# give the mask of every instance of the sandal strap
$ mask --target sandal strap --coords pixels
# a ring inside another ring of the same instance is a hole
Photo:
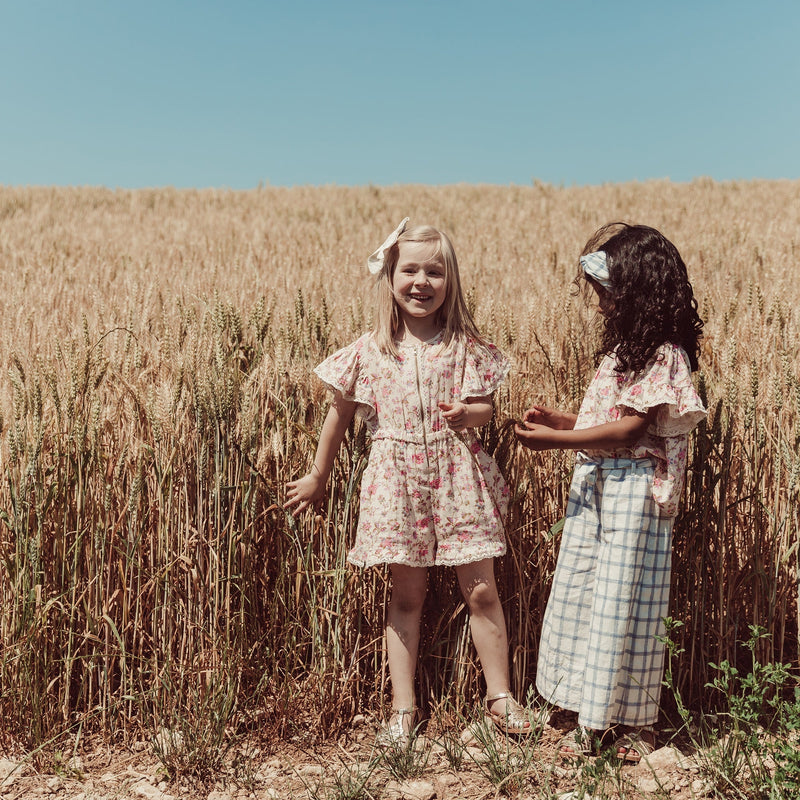
[[[410,716],[409,728],[413,729],[415,723],[418,717],[419,707],[412,706],[403,708],[392,708],[390,717],[388,722],[384,723],[376,738],[377,743],[383,747],[404,747],[411,741],[414,734],[414,730],[407,730],[404,721],[405,716]]]
[[[637,751],[640,756],[646,756],[652,754],[656,747],[644,735],[650,735],[655,736],[654,730],[645,728],[627,733],[618,738],[615,745],[619,748],[632,749]]]
[[[507,691],[503,691],[493,696],[486,696],[484,700],[484,704],[487,708],[494,702],[498,700],[505,699],[511,700],[516,703],[515,699],[511,693]]]
[[[596,750],[596,744],[602,739],[602,732],[595,731],[584,726],[580,725],[570,731],[561,738],[558,744],[559,752],[563,755],[586,756],[594,754]]]
[[[532,731],[531,721],[526,710],[518,703],[510,692],[502,692],[492,696],[487,696],[484,701],[484,711],[487,717],[501,730],[506,733],[528,733]],[[492,703],[499,700],[506,700],[504,712],[495,712],[491,710]]]

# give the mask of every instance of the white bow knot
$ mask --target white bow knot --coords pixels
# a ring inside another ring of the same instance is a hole
[[[402,221],[378,249],[373,252],[369,257],[367,261],[368,268],[371,274],[378,274],[383,268],[385,261],[385,252],[391,248],[397,241],[399,236],[403,233],[410,218],[406,216]]]
[[[608,290],[611,286],[609,271],[607,265],[606,253],[602,250],[589,253],[580,258],[580,263],[583,270],[586,275],[592,278],[604,288]]]

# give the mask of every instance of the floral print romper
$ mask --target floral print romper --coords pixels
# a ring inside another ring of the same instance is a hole
[[[447,348],[442,345],[441,334],[429,342],[410,345],[399,344],[400,358],[381,353],[370,332],[332,355],[313,370],[328,386],[358,403],[357,413],[363,417],[371,437],[370,457],[361,484],[359,520],[355,544],[347,559],[358,567],[386,563],[421,567],[465,564],[505,554],[504,518],[508,502],[508,487],[495,461],[482,448],[473,430],[456,433],[446,425],[437,404],[491,395],[509,374],[509,360],[493,345],[484,346],[469,338],[455,339]]]

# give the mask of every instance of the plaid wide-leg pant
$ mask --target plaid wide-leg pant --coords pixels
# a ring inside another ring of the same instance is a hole
[[[655,637],[664,633],[663,618],[668,614],[673,517],[663,517],[651,494],[654,466],[650,459],[613,459],[581,460],[580,456],[573,477],[554,579],[543,622],[536,678],[537,691],[550,703],[579,713],[579,724],[601,731],[616,723],[634,726],[652,725],[657,719],[664,664],[664,646]]]

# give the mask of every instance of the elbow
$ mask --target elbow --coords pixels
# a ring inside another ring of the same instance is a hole
[[[632,448],[639,442],[646,431],[646,426],[636,426],[623,431],[621,438],[621,446],[627,448]]]

